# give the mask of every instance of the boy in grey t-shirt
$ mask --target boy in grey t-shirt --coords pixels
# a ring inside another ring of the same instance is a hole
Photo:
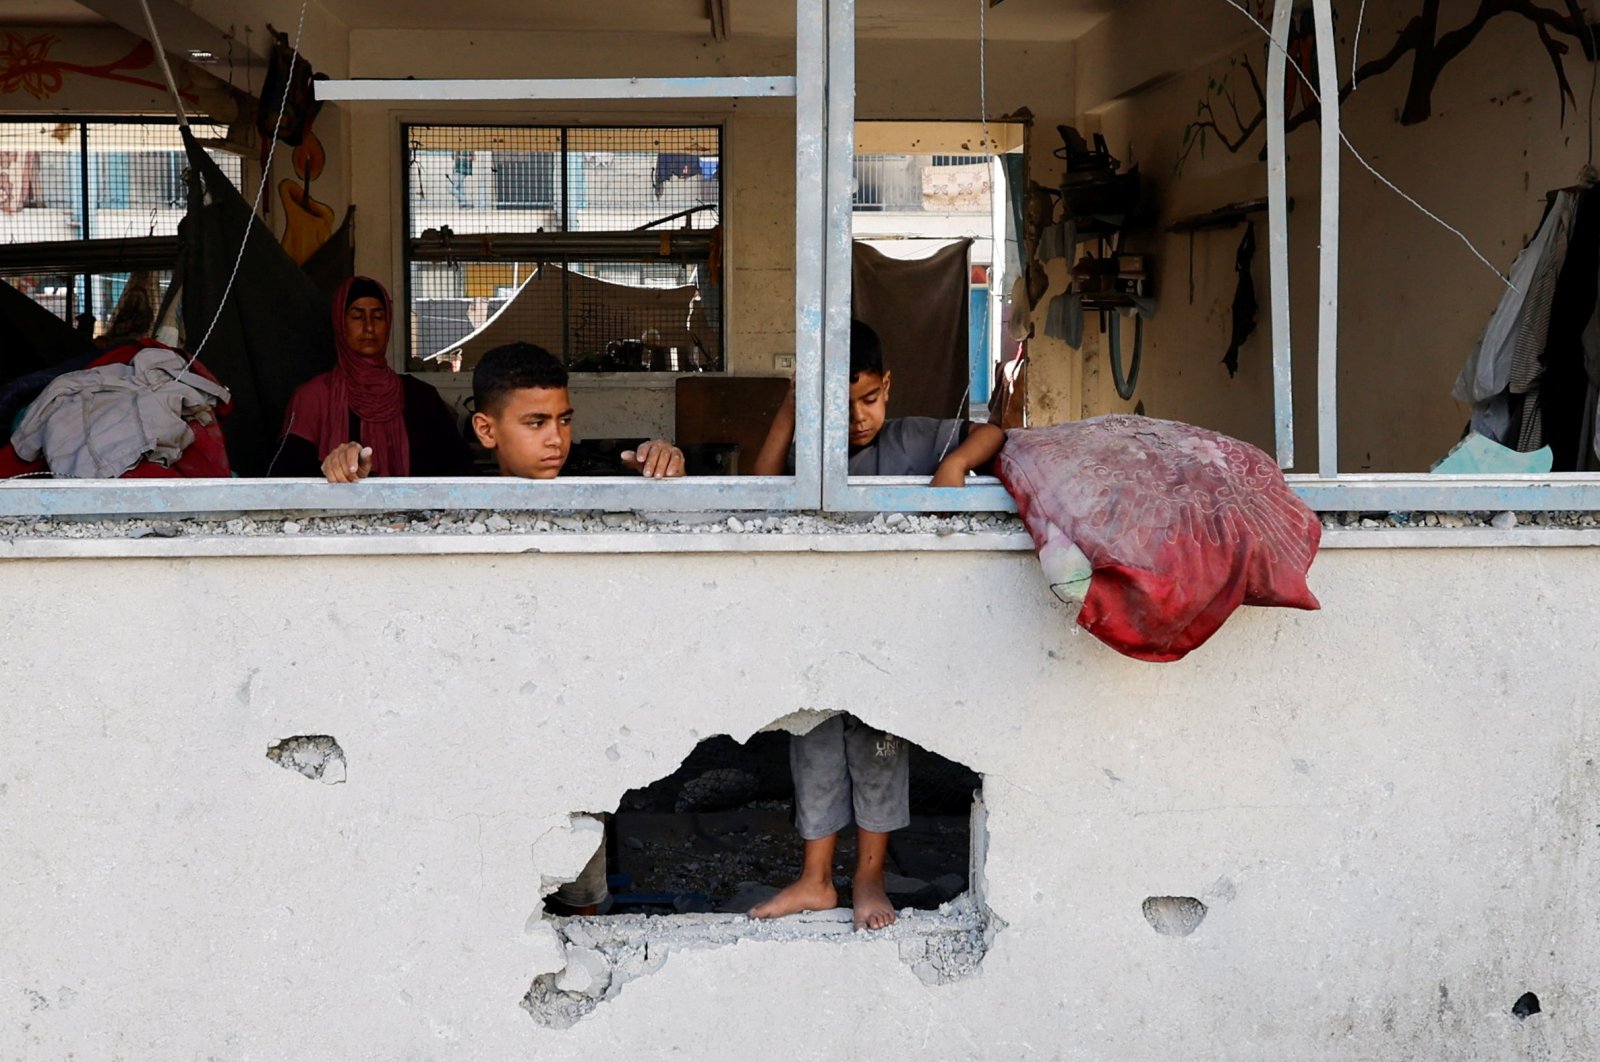
[[[883,884],[889,832],[909,824],[909,776],[906,742],[842,713],[831,716],[808,733],[791,738],[791,768],[795,781],[795,824],[804,841],[803,864],[799,879],[748,913],[762,919],[837,906],[832,874],[837,832],[854,820],[857,827],[857,863],[851,884],[855,929],[880,929],[897,919]],[[970,472],[990,464],[1004,442],[1004,431],[992,425],[921,417],[885,419],[891,379],[884,369],[880,342],[870,326],[853,321],[851,338],[850,443],[849,473],[853,475],[932,475],[931,486],[961,487]],[[793,388],[755,463],[755,474],[780,475],[794,432]]]

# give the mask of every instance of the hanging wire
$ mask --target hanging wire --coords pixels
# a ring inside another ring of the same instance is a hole
[[[267,153],[250,213],[233,267],[210,324],[181,371],[174,379],[181,380],[199,358],[219,322],[238,275],[255,221],[260,211],[265,190],[271,174],[272,163],[290,91],[294,81],[294,70],[298,61],[308,0],[302,0],[300,8],[293,48]]]
[[[1518,291],[1507,276],[1490,261],[1463,232],[1445,221],[1400,188],[1371,164],[1358,150],[1341,127],[1339,134],[1341,141],[1359,164],[1393,192],[1437,224],[1454,235],[1510,290]],[[1304,81],[1307,90],[1320,106],[1324,101],[1312,81],[1293,56],[1277,42],[1268,28],[1236,0],[1221,0],[1241,14],[1266,36],[1271,45],[1283,53],[1288,63]]]
[[[986,13],[988,0],[977,0],[979,11],[979,75],[980,119],[985,145],[987,146],[989,136],[988,123],[988,111],[986,99],[987,78],[986,73]]]
[[[1351,85],[1352,93],[1357,87],[1357,69],[1360,43],[1366,7],[1366,0],[1362,0],[1359,10],[1355,33],[1352,42],[1351,73]]]

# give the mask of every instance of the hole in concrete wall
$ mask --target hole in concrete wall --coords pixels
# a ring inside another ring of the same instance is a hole
[[[1534,992],[1526,992],[1516,1000],[1512,1008],[1513,1015],[1520,1020],[1524,1020],[1531,1015],[1541,1013],[1540,1001]]]
[[[850,904],[858,841],[853,826],[840,832],[832,866],[836,906],[767,920],[747,917],[746,912],[794,880],[801,868],[803,842],[793,823],[793,792],[787,732],[763,732],[740,744],[723,735],[702,741],[673,773],[623,796],[616,811],[606,817],[604,849],[609,895],[596,916],[572,915],[564,903],[547,904],[542,924],[554,930],[564,967],[537,976],[522,1004],[540,1024],[564,1028],[619,992],[629,980],[655,971],[677,950],[713,947],[745,940],[835,940],[841,944],[892,941],[900,957],[925,984],[944,984],[974,973],[1001,924],[983,904],[982,862],[986,843],[980,775],[960,764],[902,741],[910,756],[910,825],[890,833],[883,878],[898,919],[888,927],[855,932]]]
[[[1181,896],[1150,896],[1143,901],[1142,912],[1148,923],[1161,935],[1185,937],[1193,933],[1204,920],[1208,912],[1208,906],[1197,898]]]
[[[800,867],[802,842],[792,823],[794,790],[789,761],[789,734],[779,732],[757,733],[742,745],[723,735],[702,741],[673,774],[624,795],[607,828],[608,862],[613,901],[609,914],[646,914],[712,912],[742,913],[793,880]],[[982,781],[974,771],[927,750],[911,747],[911,825],[890,834],[886,887],[895,906],[932,910],[968,889],[971,802]],[[834,859],[834,877],[840,905],[850,905],[850,877],[857,856],[855,829],[847,827],[840,835]]]
[[[286,738],[267,749],[266,756],[283,768],[295,771],[308,778],[330,784],[343,783],[346,779],[346,763],[343,750],[333,737],[325,735],[305,735]]]

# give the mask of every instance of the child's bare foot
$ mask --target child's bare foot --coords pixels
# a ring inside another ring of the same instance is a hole
[[[858,931],[864,929],[876,930],[883,928],[897,921],[897,915],[888,897],[881,877],[857,875],[852,885],[854,929]]]
[[[830,881],[819,881],[802,878],[786,887],[770,899],[752,908],[747,914],[752,918],[774,918],[806,911],[830,910],[837,906],[837,891]]]

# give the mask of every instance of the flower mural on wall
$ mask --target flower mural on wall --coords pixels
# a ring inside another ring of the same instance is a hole
[[[15,31],[0,31],[0,95],[24,92],[38,100],[47,99],[61,90],[69,74],[128,83],[164,92],[167,86],[153,79],[132,76],[132,72],[148,69],[155,61],[154,48],[147,42],[141,41],[124,56],[104,64],[88,65],[50,58],[51,50],[62,41],[58,36],[46,33],[27,38]],[[198,103],[198,97],[192,90],[180,89],[180,94],[187,102]]]
[[[1474,43],[1489,23],[1502,15],[1516,16],[1532,26],[1554,69],[1564,125],[1568,103],[1577,103],[1564,63],[1574,43],[1589,62],[1596,62],[1596,27],[1589,22],[1577,0],[1560,0],[1560,9],[1528,0],[1480,0],[1472,17],[1454,28],[1441,27],[1441,0],[1421,0],[1419,10],[1404,24],[1388,51],[1359,65],[1339,89],[1341,103],[1362,81],[1388,73],[1410,55],[1412,62],[1406,98],[1399,112],[1399,123],[1412,126],[1432,116],[1432,95],[1445,68]],[[1194,152],[1203,155],[1214,140],[1232,154],[1242,150],[1266,121],[1266,93],[1251,54],[1232,60],[1226,74],[1208,79],[1207,94],[1197,104],[1196,118],[1185,129],[1175,168],[1180,171]],[[1287,132],[1320,118],[1320,105],[1305,82],[1291,67],[1286,76],[1285,127]],[[1308,78],[1317,79],[1314,37],[1310,10],[1302,10],[1294,18],[1287,52]],[[1270,16],[1265,3],[1257,3],[1256,18],[1263,23]]]
[[[60,71],[48,62],[48,51],[60,39],[46,33],[27,40],[17,33],[8,31],[0,35],[0,93],[11,93],[21,90],[38,99],[44,99],[60,89],[63,80]]]

